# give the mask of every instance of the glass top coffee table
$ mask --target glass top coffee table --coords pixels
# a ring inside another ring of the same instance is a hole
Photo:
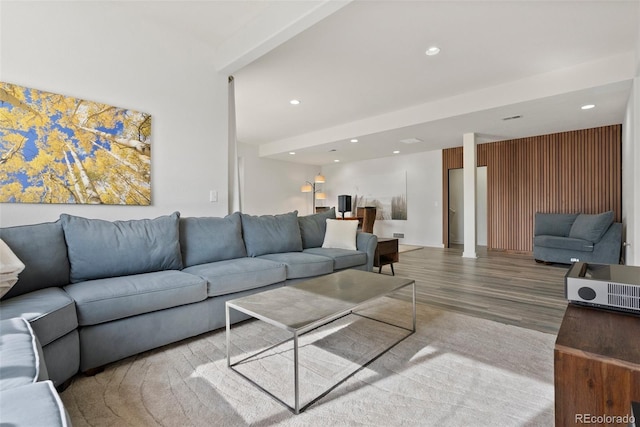
[[[416,327],[415,290],[415,280],[350,269],[310,279],[293,285],[258,293],[226,302],[226,327],[227,365],[266,393],[297,414],[304,410],[414,332]],[[299,340],[302,335],[349,315],[360,316],[408,332],[332,386],[303,405],[300,400],[299,351]],[[293,340],[293,362],[294,404],[290,405],[245,374],[236,369],[238,365],[271,349]],[[293,334],[290,338],[232,363],[231,356],[231,335],[230,310],[236,310]],[[398,291],[412,285],[412,310],[410,322],[411,328],[368,316],[355,311],[367,303]]]

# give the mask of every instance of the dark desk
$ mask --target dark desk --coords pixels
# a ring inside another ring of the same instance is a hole
[[[378,242],[374,258],[374,266],[379,268],[379,273],[381,272],[382,266],[387,265],[391,266],[392,275],[395,275],[393,263],[399,261],[398,242],[398,238],[378,238]]]
[[[569,304],[556,340],[554,352],[555,414],[555,424],[559,426],[584,425],[584,416],[630,416],[632,401],[640,401],[640,316],[596,309]],[[625,425],[614,421],[597,425]]]

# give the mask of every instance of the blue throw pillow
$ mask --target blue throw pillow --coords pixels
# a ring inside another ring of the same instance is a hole
[[[75,283],[87,280],[136,274],[165,270],[175,270],[182,269],[182,263],[179,240],[179,212],[153,219],[146,219],[123,221],[110,221],[95,219],[90,219],[64,214],[60,216],[68,249],[68,254],[71,270],[71,282]]]
[[[326,219],[336,219],[335,207],[326,211],[301,217],[298,218],[303,247],[305,249],[310,248],[321,247],[323,243],[327,226]]]
[[[242,236],[242,228],[240,214],[237,212],[221,218],[216,217],[188,218],[180,218],[180,240],[184,267],[218,261],[239,258],[247,256],[244,242]]]
[[[601,239],[613,222],[614,216],[613,210],[599,214],[592,215],[588,214],[580,214],[576,219],[570,231],[569,237],[581,239],[596,243]]]
[[[297,215],[297,211],[285,214],[256,216],[241,214],[244,241],[248,255],[254,257],[266,254],[289,252],[298,252],[302,251],[302,240],[298,223]]]

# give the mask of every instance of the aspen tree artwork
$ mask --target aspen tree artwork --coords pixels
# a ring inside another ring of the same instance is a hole
[[[58,203],[83,204],[150,205],[151,200],[150,160],[151,148],[151,118],[149,114],[0,82],[0,202],[11,203]]]

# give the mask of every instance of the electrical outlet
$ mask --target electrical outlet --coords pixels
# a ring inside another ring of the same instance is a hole
[[[393,233],[393,237],[396,238],[404,238],[404,233]]]
[[[218,192],[215,190],[210,190],[210,196],[209,198],[211,203],[219,201],[218,200]]]

